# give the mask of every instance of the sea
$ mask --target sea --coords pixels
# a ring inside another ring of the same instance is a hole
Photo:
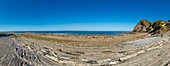
[[[8,31],[8,32],[20,34],[21,33],[33,33],[46,34],[64,34],[77,35],[105,35],[112,36],[125,34],[131,32],[129,31]]]

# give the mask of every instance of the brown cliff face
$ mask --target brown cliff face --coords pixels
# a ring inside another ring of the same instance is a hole
[[[132,32],[148,32],[150,30],[148,30],[152,23],[147,20],[143,20],[145,19],[142,20],[137,24]]]
[[[147,20],[144,19],[140,21],[135,27],[132,32],[141,32],[155,34],[161,34],[166,32],[170,30],[170,22],[167,22],[162,20],[158,20],[154,22],[151,22]]]

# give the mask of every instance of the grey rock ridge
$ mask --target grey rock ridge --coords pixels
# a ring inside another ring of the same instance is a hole
[[[138,66],[136,65],[145,66],[165,66],[170,65],[169,59],[170,57],[170,52],[169,54],[170,47],[169,42],[170,44],[170,38],[169,36],[163,37],[152,37],[142,38],[131,41],[125,41],[122,43],[117,45],[111,44],[109,45],[111,46],[79,46],[74,46],[70,44],[72,42],[67,43],[68,41],[62,43],[58,42],[56,43],[54,42],[44,41],[48,39],[46,37],[46,39],[42,41],[40,37],[36,34],[36,37],[40,38],[31,37],[35,39],[25,38],[23,36],[13,35],[7,36],[9,35],[4,35],[0,37],[0,66]],[[101,37],[99,38],[87,37],[83,39],[90,39],[88,42],[92,41],[92,39],[97,39],[101,42]],[[69,36],[59,35],[59,36],[52,35],[53,39],[55,37],[63,38],[62,39],[66,37],[70,38]],[[140,37],[145,35],[148,36],[148,34],[141,34]],[[79,41],[80,40],[80,36],[77,36]],[[70,37],[75,39],[77,38],[72,36]],[[110,35],[107,39],[111,39]],[[137,34],[133,34],[132,36],[136,35]],[[90,44],[86,42],[85,44]],[[29,33],[29,37],[31,36]],[[81,37],[83,40],[82,35]],[[122,39],[125,38],[124,36]],[[43,37],[45,37],[44,34]],[[127,34],[126,37],[128,36]]]
[[[26,41],[20,38],[15,37],[11,37],[3,35],[3,36],[0,37],[0,66],[43,66],[41,65],[46,66],[57,66],[57,64],[55,64],[51,61],[49,59],[45,58],[45,55],[41,52],[43,51],[36,49],[38,50],[35,50],[36,46],[26,46],[29,45],[33,44],[33,43]],[[34,51],[33,49],[34,47]]]

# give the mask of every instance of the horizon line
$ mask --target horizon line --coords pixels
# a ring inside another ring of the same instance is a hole
[[[21,32],[19,31],[23,32],[21,31],[26,32],[31,32],[36,31],[34,32],[39,31],[125,31],[129,32],[133,30],[15,30],[13,31],[0,31],[1,32]]]

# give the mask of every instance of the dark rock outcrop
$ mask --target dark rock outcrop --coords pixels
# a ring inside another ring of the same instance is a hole
[[[0,33],[0,37],[6,37],[11,36],[16,34],[10,33]]]
[[[162,20],[158,20],[154,22],[151,22],[145,19],[144,19],[140,21],[135,27],[132,32],[141,32],[146,33],[157,34],[161,34],[166,32],[170,30],[170,22],[166,21],[168,22]]]
[[[167,21],[170,22],[170,20]]]

